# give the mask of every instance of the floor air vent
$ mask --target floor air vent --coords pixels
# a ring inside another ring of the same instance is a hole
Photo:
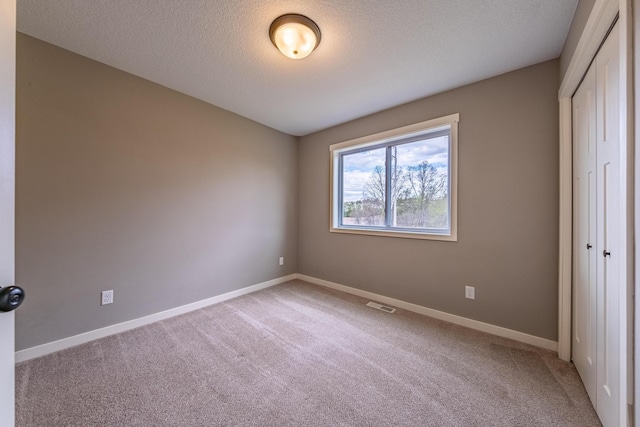
[[[366,305],[373,308],[390,313],[394,313],[397,309],[374,302],[368,302]]]

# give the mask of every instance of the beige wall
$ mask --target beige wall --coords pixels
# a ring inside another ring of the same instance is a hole
[[[596,0],[579,0],[574,16],[560,59],[560,76],[563,77],[567,70],[580,38]]]
[[[17,346],[18,350],[179,306],[296,272],[297,139],[205,103],[19,33],[17,48],[17,218],[16,267],[17,281],[27,290],[27,300],[17,314]],[[115,289],[115,304],[99,307],[100,290]],[[278,267],[278,256],[285,256],[285,267]]]
[[[299,149],[299,219],[298,264],[300,273],[553,340],[557,339],[558,209],[558,60],[553,60],[401,106],[301,138]],[[460,113],[459,144],[458,243],[329,233],[329,145],[335,143],[457,112]],[[476,286],[476,301],[464,299],[464,285]]]
[[[558,116],[557,101],[559,60],[551,61],[430,97],[301,138],[298,146],[297,139],[215,107],[19,33],[18,37],[17,132],[17,281],[28,290],[28,300],[17,313],[17,350],[154,313],[296,272],[348,285],[549,339],[556,339],[557,313]],[[455,243],[329,233],[329,144],[457,112],[461,114],[459,150],[459,241]],[[100,290],[115,289],[115,305],[99,307]],[[476,286],[476,301],[464,300],[464,285]],[[285,255],[285,267],[278,267],[277,257]]]

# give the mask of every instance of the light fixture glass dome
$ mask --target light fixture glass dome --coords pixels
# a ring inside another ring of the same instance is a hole
[[[320,42],[321,36],[319,27],[310,19],[304,16],[296,14],[289,14],[278,17],[271,25],[270,30],[270,37],[273,44],[286,56],[293,59],[301,59],[306,57],[317,47]]]

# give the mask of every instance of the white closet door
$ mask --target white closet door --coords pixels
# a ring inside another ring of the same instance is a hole
[[[619,303],[624,284],[620,277],[620,260],[625,256],[620,237],[624,226],[619,219],[623,204],[621,188],[625,186],[620,171],[620,121],[619,30],[616,24],[607,38],[573,98],[574,214],[574,235],[572,359],[582,379],[591,400],[604,426],[619,426],[622,421],[621,370],[621,331]]]
[[[572,100],[573,115],[574,211],[574,257],[573,322],[572,341],[573,351],[572,358],[595,408],[596,402],[596,280],[596,198],[595,194],[596,186],[596,81],[595,68],[592,65]]]
[[[619,31],[616,25],[599,51],[595,63],[596,67],[597,109],[596,141],[597,173],[597,281],[597,381],[596,409],[604,426],[620,426],[620,363],[621,329],[619,311],[620,294],[625,286],[620,280],[620,261],[625,254],[620,244],[621,225],[620,220],[622,178],[620,174],[620,136]]]

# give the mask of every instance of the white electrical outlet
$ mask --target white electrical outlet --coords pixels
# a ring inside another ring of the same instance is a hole
[[[105,305],[114,303],[113,302],[113,294],[114,294],[113,290],[109,290],[105,291],[101,291],[101,305]]]
[[[279,264],[280,266],[284,265],[284,257],[280,257],[279,260]]]
[[[467,286],[465,286],[465,298],[474,300],[475,298],[475,287]]]

